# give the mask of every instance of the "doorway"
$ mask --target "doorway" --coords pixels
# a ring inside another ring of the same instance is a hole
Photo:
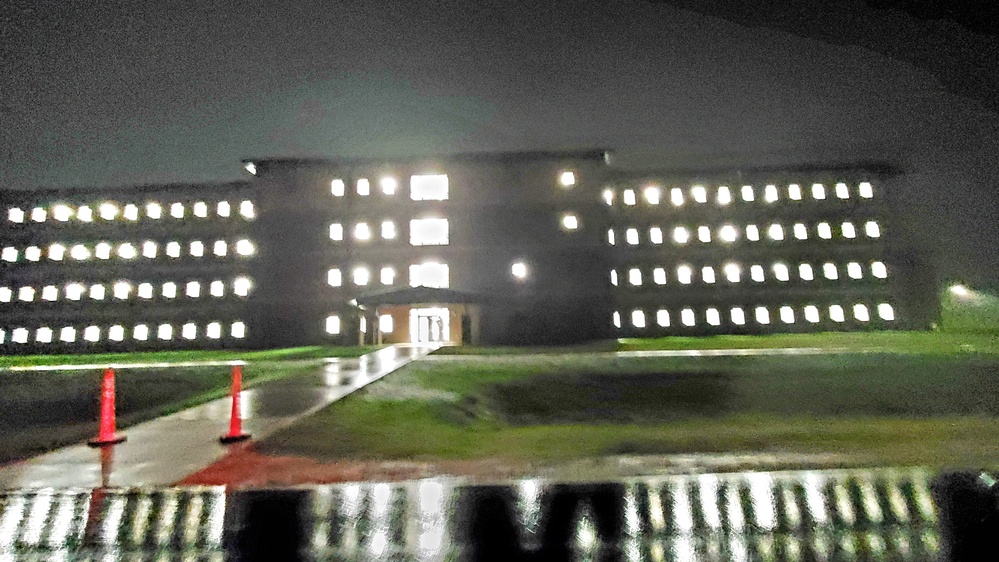
[[[410,332],[412,343],[443,343],[451,341],[449,321],[450,314],[448,309],[444,307],[430,307],[426,308],[414,308],[410,310]]]

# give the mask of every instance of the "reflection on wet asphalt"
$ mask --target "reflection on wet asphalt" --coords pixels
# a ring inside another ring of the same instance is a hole
[[[148,489],[38,490],[0,495],[0,560],[46,559],[159,560],[503,560],[742,561],[840,560],[909,561],[933,560],[938,550],[935,509],[929,491],[930,474],[922,469],[831,470],[665,476],[629,479],[607,483],[578,484],[523,480],[504,485],[477,486],[446,478],[390,483],[358,483],[277,490],[226,491],[223,487]]]

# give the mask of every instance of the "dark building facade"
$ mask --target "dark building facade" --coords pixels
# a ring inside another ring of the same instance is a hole
[[[392,160],[261,159],[244,161],[249,180],[225,184],[157,186],[113,190],[0,192],[4,216],[0,262],[0,345],[6,353],[67,352],[100,349],[274,347],[332,343],[446,341],[461,343],[569,343],[609,337],[877,329],[924,329],[934,320],[933,291],[903,246],[890,245],[893,229],[884,187],[896,176],[883,166],[676,172],[633,172],[613,168],[605,150],[479,154]]]

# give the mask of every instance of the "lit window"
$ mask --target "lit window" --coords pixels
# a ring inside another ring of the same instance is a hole
[[[170,213],[172,217],[180,219],[184,217],[184,208],[183,204],[178,202],[179,203],[173,203],[170,208]]]
[[[332,223],[330,226],[329,233],[330,239],[336,241],[342,241],[344,238],[344,230],[342,224],[338,223]]]
[[[610,188],[602,190],[602,197],[605,203],[609,206],[613,204],[614,198],[614,191]]]
[[[835,185],[835,193],[838,198],[843,199],[849,199],[849,190],[848,186],[844,183],[840,182]]]
[[[352,272],[352,278],[354,285],[361,286],[365,286],[369,283],[370,279],[370,272],[368,268],[363,266],[359,266],[354,268]]]
[[[880,237],[880,230],[879,226],[876,222],[872,221],[868,221],[865,225],[865,232],[868,237],[872,238],[876,238]]]
[[[754,188],[750,185],[745,185],[741,187],[741,196],[744,202],[751,202],[755,200]]]
[[[686,265],[682,265],[677,268],[677,281],[682,284],[690,284],[692,281],[692,274],[693,272],[691,267]]]
[[[751,279],[755,282],[765,282],[765,273],[764,268],[760,265],[751,265]]]
[[[642,286],[642,274],[640,269],[636,268],[631,268],[628,275],[629,283],[634,286]]]
[[[83,244],[78,244],[73,246],[70,250],[70,254],[71,258],[79,261],[87,259],[90,257],[90,252]]]
[[[127,282],[123,281],[119,281],[114,284],[112,289],[113,297],[120,300],[125,300],[129,298],[132,288],[132,286]]]
[[[445,175],[415,175],[411,177],[410,185],[411,189],[411,199],[415,201],[432,200],[447,200],[449,187],[448,182],[448,177]]]
[[[393,221],[386,220],[381,223],[380,229],[382,238],[388,240],[396,238],[396,229],[395,225]]]
[[[780,241],[784,239],[784,234],[783,227],[778,224],[772,224],[768,229],[768,235],[771,240]]]
[[[246,334],[246,327],[244,322],[238,321],[232,324],[230,329],[230,333],[233,338],[240,339],[244,338]]]
[[[745,232],[746,232],[746,238],[751,241],[759,241],[760,237],[759,228],[755,225],[747,225]]]
[[[155,219],[160,219],[162,215],[162,206],[158,203],[153,202],[146,205],[146,214],[148,218]]]
[[[339,197],[343,197],[345,194],[345,182],[341,179],[333,179],[331,182],[331,192],[333,196]]]
[[[786,282],[790,280],[789,272],[789,268],[784,263],[777,263],[773,264],[773,269],[774,275],[777,280],[782,282]]]
[[[210,283],[210,295],[214,297],[224,297],[224,284],[221,280],[217,280]]]
[[[653,280],[655,284],[660,285],[665,285],[667,281],[667,277],[665,269],[661,267],[658,267],[653,269]]]
[[[803,264],[799,264],[798,271],[799,269],[799,277],[803,280],[808,281],[812,281],[814,278],[813,269],[811,265],[806,263],[801,263]]]
[[[721,322],[720,317],[719,311],[715,308],[708,308],[705,312],[705,318],[708,324],[712,326],[719,326]]]
[[[48,256],[50,260],[57,261],[61,261],[65,254],[65,246],[58,244],[51,244],[48,250]]]
[[[745,324],[745,313],[743,309],[739,307],[733,307],[730,311],[730,317],[733,324],[741,326]]]
[[[208,214],[208,208],[206,203],[202,202],[196,202],[193,206],[193,213],[195,217],[206,218]]]
[[[626,242],[631,245],[637,245],[639,242],[639,231],[635,228],[628,228],[626,231]]]
[[[671,201],[673,205],[678,207],[684,205],[684,200],[683,191],[679,188],[671,188]]]
[[[108,338],[113,341],[120,342],[124,340],[125,334],[124,327],[120,325],[114,325],[109,328],[108,334]]]
[[[656,244],[662,244],[664,239],[663,236],[662,229],[658,227],[651,227],[649,233],[649,238],[651,243]]]
[[[252,284],[249,278],[240,276],[234,279],[233,284],[233,292],[238,296],[243,297],[247,297],[252,287]]]
[[[153,296],[153,287],[151,283],[139,283],[137,290],[137,297],[144,299],[151,299]]]
[[[886,303],[880,303],[877,308],[879,317],[883,320],[890,321],[895,320],[895,314],[893,308],[890,304]]]
[[[694,311],[690,308],[686,308],[681,310],[681,323],[685,326],[690,327],[694,326],[696,322],[695,317]]]
[[[730,204],[732,201],[732,196],[729,187],[725,186],[719,186],[718,189],[716,199],[717,203],[722,206]]]
[[[659,205],[661,200],[662,190],[658,187],[651,186],[644,189],[644,196],[647,202],[652,205]]]
[[[196,324],[190,322],[182,325],[182,336],[184,339],[191,340],[195,339],[197,334],[197,329]]]
[[[362,222],[356,224],[354,228],[353,235],[356,240],[366,241],[371,239],[371,229],[367,223]]]
[[[528,274],[528,269],[526,264],[521,261],[516,261],[511,266],[511,273],[515,279],[520,280],[525,280]]]
[[[145,241],[142,246],[142,255],[147,258],[155,258],[157,254],[157,244],[152,241]]]
[[[335,335],[339,335],[341,331],[341,323],[340,319],[338,315],[331,315],[326,318],[325,325],[325,329],[328,334]]]
[[[691,190],[692,198],[698,203],[707,203],[707,190],[702,186],[694,186]]]
[[[135,247],[129,243],[125,243],[118,246],[118,254],[121,258],[126,259],[133,259],[137,256],[137,252]]]
[[[755,312],[755,318],[757,322],[762,325],[766,325],[770,323],[770,316],[769,312],[767,308],[760,306],[762,307],[756,307]]]
[[[56,204],[52,209],[52,215],[54,219],[61,222],[65,222],[71,219],[73,212],[72,208],[66,205],[62,204]]]
[[[41,207],[37,207],[32,209],[31,216],[31,220],[35,222],[44,222],[46,218],[47,214],[46,210]]]
[[[328,284],[333,287],[338,287],[342,286],[343,281],[341,269],[337,268],[333,268],[328,271],[327,280]]]
[[[172,339],[173,334],[173,330],[171,325],[167,324],[160,324],[157,329],[157,335],[158,339],[163,340],[168,340]]]
[[[866,322],[870,320],[869,312],[867,306],[863,304],[855,304],[853,308],[854,317],[859,321]]]
[[[37,329],[35,338],[36,342],[45,343],[51,343],[53,336],[53,330],[48,327],[42,327]]]
[[[830,280],[834,280],[838,279],[838,273],[836,265],[828,262],[823,265],[823,274],[825,278]]]
[[[255,213],[254,206],[252,202],[253,201],[245,200],[240,203],[240,215],[247,219],[252,219],[255,217]]]
[[[688,230],[684,227],[674,227],[673,237],[674,241],[679,244],[686,244],[690,238],[690,234]]]
[[[856,231],[854,225],[850,222],[844,222],[842,225],[842,234],[844,238],[852,239],[856,237]]]
[[[776,185],[766,185],[765,190],[764,198],[767,203],[777,202],[778,198],[778,191]]]
[[[29,261],[36,262],[40,260],[42,252],[40,248],[36,246],[30,246],[25,249],[25,258]]]
[[[11,302],[13,293],[9,287],[0,287],[0,302]]]
[[[619,328],[623,327],[622,326],[621,321],[620,314],[618,311],[614,311],[612,315],[612,320],[614,327]]]
[[[656,320],[657,324],[661,327],[670,327],[670,317],[669,312],[665,309],[659,309],[656,314]]]
[[[786,324],[792,324],[795,322],[794,313],[793,309],[789,306],[782,306],[779,310],[780,320]]]
[[[607,236],[609,246],[610,245],[615,245],[615,234],[613,229],[608,229]]]
[[[611,270],[610,273],[610,280],[612,285],[614,286],[618,286],[618,278],[617,271],[615,270]]]
[[[133,204],[126,204],[123,210],[123,216],[126,220],[133,221],[137,220],[139,212],[137,206]]]
[[[826,193],[824,185],[820,183],[816,183],[812,185],[812,197],[817,200],[824,200],[826,197]]]
[[[221,332],[222,334],[221,325],[219,322],[210,322],[206,327],[206,336],[210,339],[217,339],[221,338]]]
[[[144,341],[148,340],[149,334],[149,327],[143,324],[139,324],[133,327],[133,338],[138,341]]]
[[[436,288],[449,288],[449,268],[446,264],[435,262],[426,262],[424,263],[411,265],[409,269],[410,286],[415,287],[422,286]]]
[[[378,330],[384,334],[388,334],[393,332],[394,326],[393,317],[388,314],[380,315],[378,319]]]
[[[379,185],[383,194],[388,195],[394,195],[397,189],[398,183],[394,177],[387,177],[382,177],[379,181]]]
[[[871,271],[873,276],[880,279],[885,279],[888,275],[887,269],[884,263],[876,261],[871,263]]]
[[[711,232],[709,227],[705,226],[699,226],[697,232],[698,230],[698,239],[703,243],[707,243],[711,241]]]
[[[23,223],[25,219],[25,214],[23,210],[19,208],[10,208],[8,211],[8,221],[16,223]]]
[[[646,328],[646,317],[644,311],[640,310],[633,310],[631,316],[632,323],[634,327],[639,328]]]
[[[26,286],[20,288],[18,292],[18,300],[26,302],[30,302],[34,300],[35,293],[35,289],[31,287]]]
[[[380,283],[384,285],[390,285],[394,284],[396,272],[394,268],[390,267],[383,267],[380,271]]]
[[[51,302],[58,300],[58,288],[53,285],[48,285],[43,288],[41,296],[42,300]]]
[[[84,329],[83,339],[89,342],[96,342],[100,340],[100,328],[97,326],[89,326]]]
[[[860,182],[858,188],[858,192],[861,198],[873,198],[873,190],[872,186],[870,182]]]
[[[236,253],[242,256],[247,256],[252,255],[255,251],[254,245],[249,240],[245,239],[241,239],[236,242]]]
[[[226,201],[221,201],[217,203],[216,210],[217,215],[221,217],[229,217],[231,213],[231,208],[230,204]]]
[[[174,258],[180,257],[181,249],[179,242],[168,242],[166,249],[166,253],[169,257]]]
[[[171,299],[175,298],[177,294],[177,287],[175,283],[171,282],[165,282],[162,287],[162,295],[164,298]]]
[[[90,287],[89,296],[91,299],[98,300],[103,300],[106,294],[105,287],[100,284],[95,284]]]
[[[445,245],[449,244],[449,223],[447,218],[427,218],[425,219],[415,219],[410,221],[410,244],[414,246],[437,245]]]
[[[802,192],[800,186],[797,184],[790,184],[788,188],[788,193],[789,199],[794,200],[802,200]],[[813,188],[814,191],[814,185]]]
[[[197,257],[202,257],[204,254],[204,244],[200,241],[192,241],[190,244],[190,255]]]
[[[244,165],[244,169],[249,173],[252,175],[256,175],[257,173],[257,168],[255,163],[253,162],[246,162]]]
[[[818,323],[820,320],[820,316],[819,311],[817,307],[813,305],[807,305],[804,309],[804,315],[807,322],[812,323]]]
[[[60,330],[60,335],[59,337],[60,341],[70,343],[76,341],[76,330],[71,327],[65,327]]]
[[[12,262],[16,262],[18,258],[18,250],[13,247],[4,247],[0,253],[0,257],[3,261]]]
[[[715,283],[716,281],[715,273],[713,267],[709,266],[704,266],[702,269],[702,279],[704,283],[711,284]]]
[[[795,223],[793,227],[793,233],[795,238],[799,240],[805,240],[808,238],[808,234],[807,227],[802,223]]]
[[[622,196],[624,205],[634,205],[637,203],[635,191],[631,189],[624,190]]]
[[[65,297],[70,300],[76,301],[81,299],[86,289],[82,284],[76,283],[71,283],[66,285],[65,290]]]
[[[825,222],[822,222],[817,225],[817,229],[819,237],[827,240],[832,238],[832,232],[831,228],[829,224]]]
[[[77,218],[82,222],[92,222],[93,218],[93,212],[91,208],[87,206],[82,206],[77,209]]]
[[[724,266],[723,270],[727,280],[732,283],[739,283],[741,278],[741,268],[737,264],[733,263],[729,263]]]
[[[719,236],[723,242],[731,243],[736,241],[738,237],[738,230],[732,225],[727,224],[721,227],[719,231]]]
[[[356,183],[356,191],[358,195],[363,196],[368,196],[370,193],[370,183],[368,179],[364,178],[359,178]]]
[[[28,342],[29,335],[29,331],[24,328],[17,328],[12,331],[12,335],[11,342],[23,344]]]
[[[99,242],[96,246],[94,251],[95,255],[98,259],[105,260],[110,259],[111,252],[112,248],[111,245],[105,242]]]
[[[227,252],[227,244],[224,240],[219,240],[214,242],[213,247],[213,253],[215,256],[222,257],[226,256]]]
[[[576,184],[576,177],[574,172],[570,171],[562,171],[559,177],[559,183],[564,187],[568,187]]]
[[[847,264],[847,273],[850,278],[855,279],[861,279],[863,276],[862,268],[860,264],[856,262],[851,262]]]

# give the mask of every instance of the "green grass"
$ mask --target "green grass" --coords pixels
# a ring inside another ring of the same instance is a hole
[[[0,369],[15,366],[98,364],[115,363],[214,361],[243,360],[250,362],[315,359],[327,357],[356,357],[377,350],[381,346],[362,346],[346,347],[324,346],[307,346],[269,350],[199,350],[80,354],[8,356],[0,357]]]
[[[842,349],[856,351],[873,350],[904,353],[941,354],[972,351],[983,353],[999,353],[999,334],[987,334],[899,331],[884,331],[880,332],[837,332],[798,334],[748,335],[728,335],[701,337],[680,337],[620,339],[619,351],[648,350],[731,349],[800,348]]]
[[[985,354],[937,355],[854,354],[793,357],[618,358],[607,356],[558,356],[496,357],[412,364],[382,381],[274,435],[258,445],[264,453],[303,455],[326,459],[468,459],[492,457],[560,461],[611,454],[668,454],[705,452],[837,453],[849,457],[849,464],[905,464],[999,466],[999,359]]]

